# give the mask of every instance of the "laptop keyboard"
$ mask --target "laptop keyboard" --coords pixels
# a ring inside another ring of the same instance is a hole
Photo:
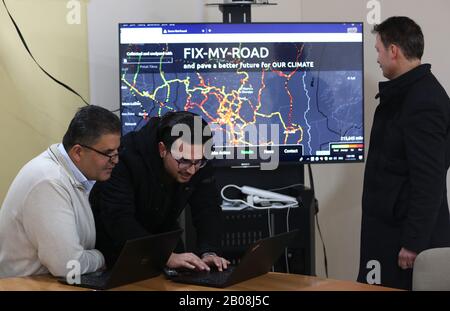
[[[182,273],[177,277],[173,280],[183,281],[187,281],[190,283],[198,284],[213,285],[222,285],[226,283],[228,279],[234,268],[235,267],[229,267],[225,270],[221,272],[216,270],[208,272],[207,271],[203,272],[197,272],[193,273],[193,272]]]

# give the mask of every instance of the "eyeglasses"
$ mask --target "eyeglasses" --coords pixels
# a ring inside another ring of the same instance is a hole
[[[82,144],[78,144],[81,146],[85,148],[93,151],[97,153],[106,157],[108,157],[110,162],[114,162],[114,160],[117,160],[119,156],[119,153],[111,154],[107,154],[89,146]]]
[[[177,159],[169,152],[174,160],[178,163],[178,168],[181,170],[186,170],[190,168],[192,166],[194,166],[196,170],[200,169],[206,166],[208,160],[204,158],[197,160],[191,161],[193,160],[188,160],[183,158]]]

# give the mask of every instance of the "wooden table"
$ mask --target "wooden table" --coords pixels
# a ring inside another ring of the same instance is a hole
[[[247,291],[391,291],[395,289],[358,283],[357,282],[327,279],[317,277],[294,274],[287,274],[270,272],[269,273],[223,289],[214,288],[176,283],[168,280],[162,275],[154,278],[126,285],[112,289],[120,291],[211,291],[224,290]],[[54,277],[47,275],[29,277],[0,279],[0,291],[8,290],[11,291],[59,291],[90,290],[87,289],[61,284]]]

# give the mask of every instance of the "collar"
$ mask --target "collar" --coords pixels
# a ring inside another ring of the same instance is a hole
[[[422,64],[396,78],[392,80],[387,81],[379,82],[379,92],[376,96],[375,99],[382,98],[388,98],[396,95],[403,92],[404,89],[431,72],[431,64]]]
[[[96,182],[93,180],[88,180],[84,175],[73,162],[69,156],[62,143],[59,143],[57,147],[62,156],[67,164],[74,177],[79,183],[83,185],[83,186],[87,192],[90,192]]]

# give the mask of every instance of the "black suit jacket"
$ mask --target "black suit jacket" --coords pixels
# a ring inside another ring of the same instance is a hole
[[[398,253],[402,247],[418,253],[426,249],[450,245],[450,227],[446,185],[446,175],[450,162],[450,100],[445,91],[430,71],[431,66],[427,64],[418,67],[393,80],[380,83],[379,90],[380,103],[376,110],[373,123],[367,162],[365,170],[362,205],[361,254],[359,281],[365,282],[367,274],[370,270],[366,265],[370,260],[378,260],[381,268],[381,283],[388,286],[404,288],[411,288],[411,269],[405,271],[400,269],[397,264]]]
[[[187,204],[190,204],[193,222],[197,232],[197,239],[198,253],[213,251],[218,253],[219,249],[221,226],[221,211],[218,191],[216,187],[213,170],[210,164],[199,170],[187,184],[177,184],[173,190],[169,192],[161,178],[164,168],[157,147],[156,130],[160,118],[152,118],[145,127],[136,132],[132,132],[124,136],[121,141],[119,164],[114,168],[110,179],[104,182],[97,182],[90,195],[90,200],[95,219],[97,235],[96,247],[104,254],[107,264],[111,265],[116,259],[126,240],[173,230],[179,227],[177,219]]]

